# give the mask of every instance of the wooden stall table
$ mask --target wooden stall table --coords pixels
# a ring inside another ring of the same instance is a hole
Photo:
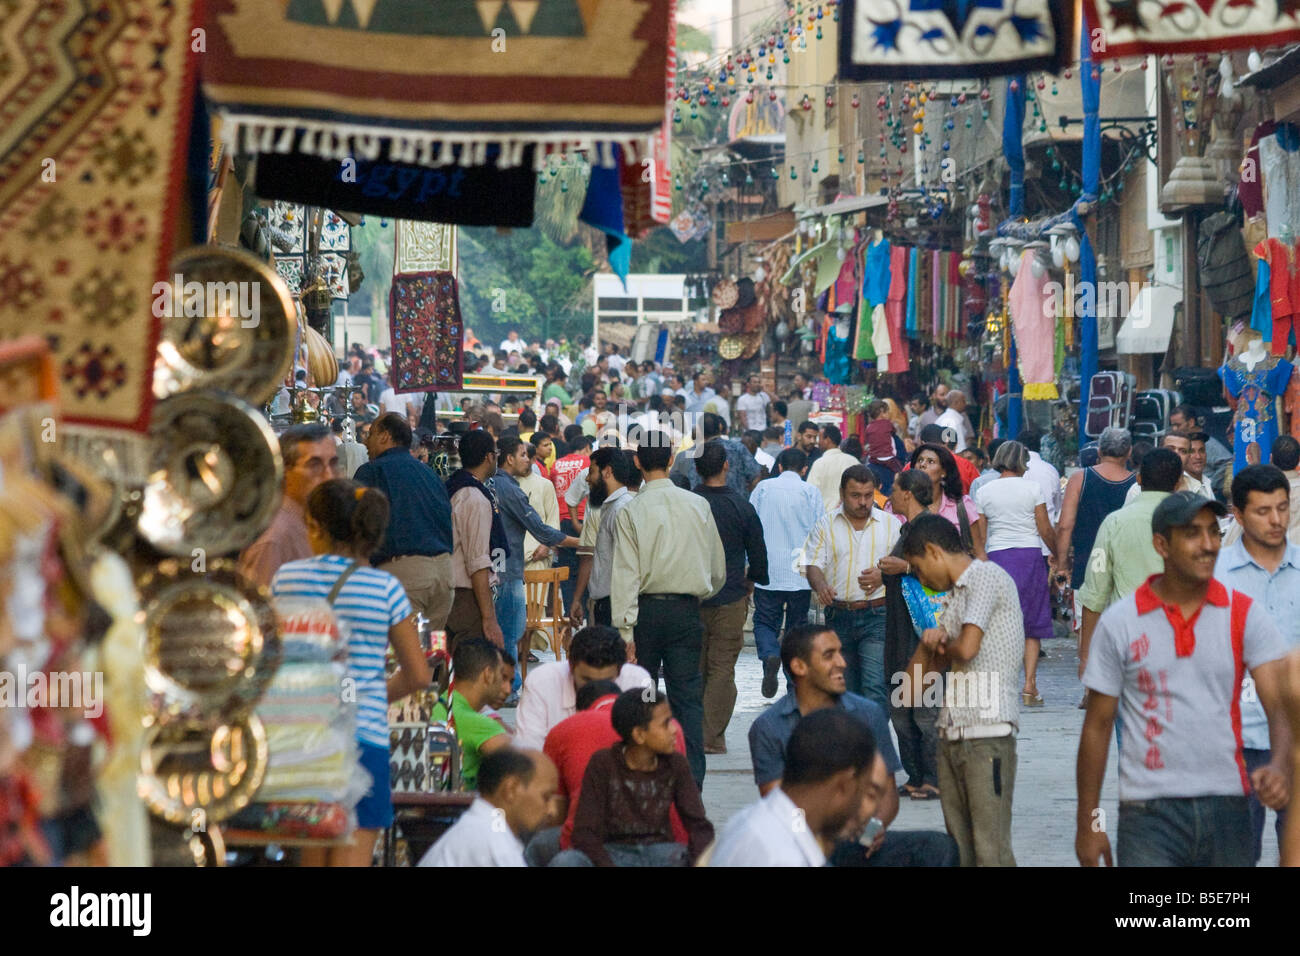
[[[412,863],[416,863],[441,835],[447,831],[471,805],[477,794],[472,792],[439,791],[430,793],[414,792],[393,792],[392,797],[394,821],[386,833],[383,866],[396,866],[396,848],[397,832],[399,825],[410,849]]]

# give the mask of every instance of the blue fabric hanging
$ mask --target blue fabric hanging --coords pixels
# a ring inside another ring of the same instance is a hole
[[[579,220],[605,233],[608,256],[612,270],[620,277],[626,290],[626,282],[630,267],[631,239],[626,235],[623,214],[623,199],[619,175],[623,159],[621,148],[614,146],[614,165],[607,167],[598,161],[592,164],[587,192],[582,209],[579,215]]]
[[[919,252],[917,248],[910,248],[905,327],[909,337],[916,338],[918,334],[917,321],[917,291]]]
[[[1270,268],[1266,260],[1260,258],[1257,262],[1257,278],[1250,323],[1252,329],[1261,333],[1264,343],[1271,343],[1272,328],[1271,311],[1271,301],[1269,288],[1271,279]]]

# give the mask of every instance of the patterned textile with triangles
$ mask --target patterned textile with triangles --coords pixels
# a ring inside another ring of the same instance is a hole
[[[142,431],[147,427],[152,401],[152,377],[159,320],[153,314],[153,285],[166,277],[185,159],[192,97],[194,0],[0,0],[0,340],[41,332],[52,346],[64,418],[76,424]]]
[[[270,151],[349,155],[361,135],[412,134],[409,153],[387,155],[388,160],[435,164],[438,155],[430,149],[444,142],[558,142],[564,134],[603,133],[609,138],[643,137],[663,122],[665,72],[670,0],[298,0],[209,0],[203,82],[206,94],[246,137],[239,145]],[[293,133],[290,119],[307,129],[351,136],[340,146],[282,142]]]

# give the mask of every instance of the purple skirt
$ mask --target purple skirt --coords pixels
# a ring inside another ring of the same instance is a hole
[[[1016,584],[1023,613],[1026,639],[1040,639],[1053,637],[1046,559],[1039,548],[1015,548],[988,552],[988,558],[1008,573]]]

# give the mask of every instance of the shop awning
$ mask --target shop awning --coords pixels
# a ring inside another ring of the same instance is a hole
[[[1168,349],[1176,307],[1182,300],[1181,289],[1166,285],[1147,285],[1142,287],[1132,304],[1116,337],[1116,350],[1118,354],[1162,354]]]
[[[843,196],[828,204],[811,208],[806,213],[812,216],[834,216],[845,215],[860,212],[870,208],[887,205],[889,201],[888,196],[873,194],[864,196]]]

